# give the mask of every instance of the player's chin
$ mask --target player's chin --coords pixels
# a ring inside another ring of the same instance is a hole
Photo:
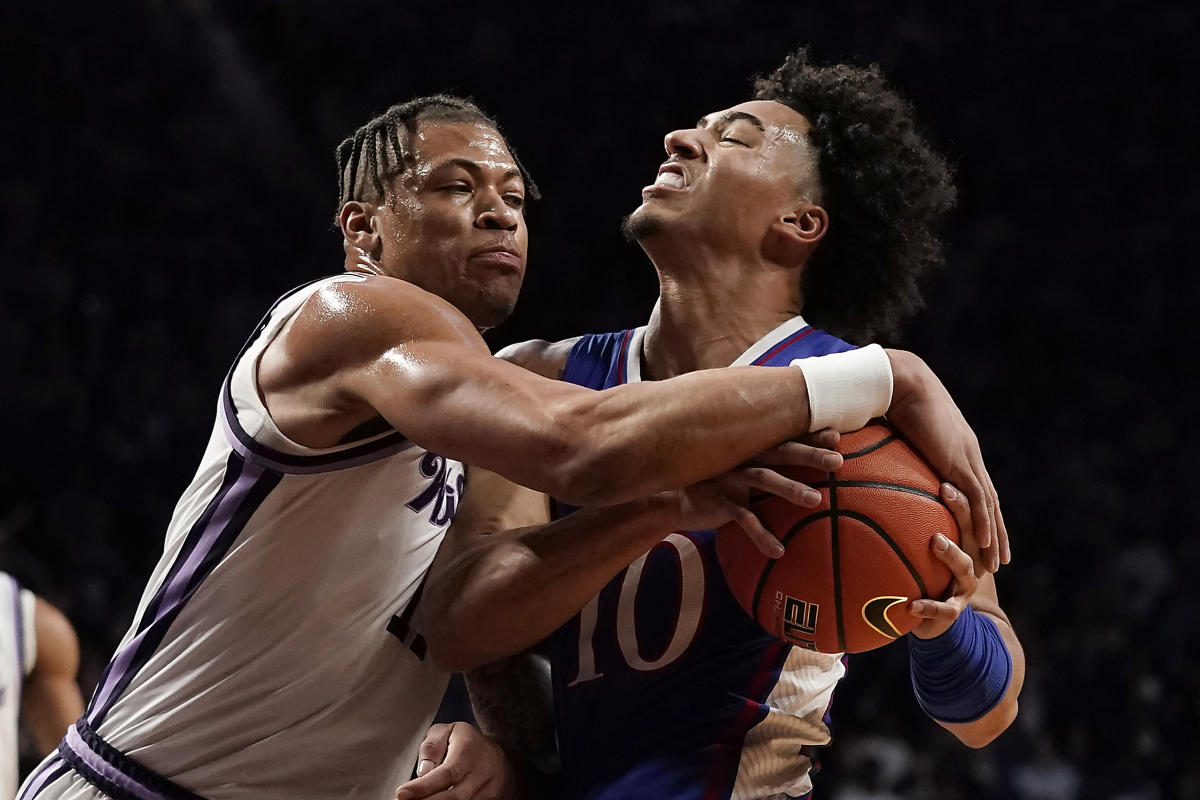
[[[644,203],[622,220],[621,230],[627,241],[636,243],[653,236],[662,230],[663,226],[662,214]]]
[[[467,308],[461,308],[477,328],[484,330],[499,326],[512,314],[517,302],[519,291],[519,284],[515,287],[491,284],[481,287],[471,300]]]

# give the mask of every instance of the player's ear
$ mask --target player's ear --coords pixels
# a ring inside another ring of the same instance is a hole
[[[828,217],[826,212],[821,206],[808,203],[799,206],[790,214],[784,217],[781,221],[793,228],[793,234],[799,242],[811,246],[816,244],[824,236],[828,226]]]
[[[783,263],[801,263],[806,260],[812,249],[823,237],[828,227],[828,216],[823,208],[806,202],[778,218],[771,226],[769,237],[769,254],[773,260]]]
[[[339,215],[339,225],[343,234],[345,246],[364,252],[375,258],[379,258],[382,253],[382,242],[379,232],[379,222],[374,205],[360,201],[350,201],[344,204]]]

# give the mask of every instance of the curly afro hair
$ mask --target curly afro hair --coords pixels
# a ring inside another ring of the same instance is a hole
[[[864,69],[841,64],[822,66],[811,64],[807,48],[799,48],[772,74],[755,79],[754,99],[781,102],[805,116],[811,124],[810,139],[819,152],[818,168],[824,205],[830,216],[829,229],[800,278],[806,319],[850,341],[896,340],[903,322],[923,306],[919,281],[943,260],[943,246],[935,231],[943,215],[956,203],[951,167],[916,132],[911,106],[890,87],[876,64]]]

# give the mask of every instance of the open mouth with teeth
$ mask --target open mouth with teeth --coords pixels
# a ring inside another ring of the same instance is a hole
[[[675,189],[683,189],[685,186],[685,181],[683,176],[675,172],[665,171],[658,174],[655,180],[655,185]]]

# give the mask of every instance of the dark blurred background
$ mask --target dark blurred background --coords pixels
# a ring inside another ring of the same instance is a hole
[[[905,336],[945,380],[980,435],[1013,535],[1015,561],[998,576],[1001,597],[1025,644],[1030,670],[1016,725],[988,750],[971,753],[921,715],[910,695],[903,645],[853,658],[833,710],[835,744],[826,750],[817,796],[845,800],[899,798],[1200,799],[1200,672],[1191,663],[1200,640],[1194,405],[1200,400],[1192,331],[1197,295],[1197,14],[1190,3],[817,3],[662,2],[622,9],[591,4],[534,11],[509,4],[421,6],[392,2],[137,0],[90,3],[45,0],[0,8],[2,110],[0,352],[8,459],[0,469],[0,566],[66,610],[82,636],[85,696],[129,621],[178,495],[192,475],[211,427],[220,378],[265,307],[289,287],[341,268],[340,238],[332,231],[335,144],[369,116],[409,96],[446,89],[469,95],[496,114],[542,187],[546,199],[531,210],[531,273],[515,317],[491,336],[493,344],[631,327],[646,320],[657,285],[648,262],[619,236],[618,223],[654,175],[665,132],[746,98],[752,73],[771,70],[795,44],[808,43],[823,60],[878,61],[915,105],[928,135],[957,165],[962,200],[948,228],[949,263],[928,285],[928,307]]]

